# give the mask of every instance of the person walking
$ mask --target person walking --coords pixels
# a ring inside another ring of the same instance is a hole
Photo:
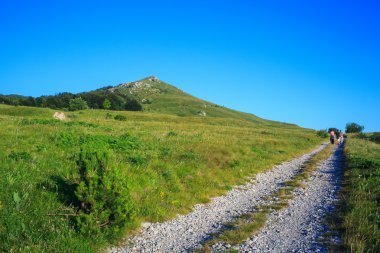
[[[342,144],[344,140],[344,136],[342,131],[340,131],[339,138],[339,144]]]
[[[330,132],[330,143],[333,144],[334,144],[335,137],[335,133],[332,129]]]

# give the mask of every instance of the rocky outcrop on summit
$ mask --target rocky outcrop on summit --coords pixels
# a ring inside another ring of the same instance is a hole
[[[151,84],[139,81],[137,82],[126,83],[119,86],[127,88],[129,93],[131,94],[142,93],[160,93],[161,91],[161,90],[152,86]]]
[[[160,82],[160,79],[155,76],[152,76],[148,78],[149,81],[158,82]]]

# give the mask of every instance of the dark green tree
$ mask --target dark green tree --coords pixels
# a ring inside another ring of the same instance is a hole
[[[336,132],[334,133],[336,134],[340,132],[340,130],[334,127],[330,127],[327,132],[330,133],[332,131]]]
[[[69,108],[69,104],[71,99],[75,98],[75,95],[71,93],[67,92],[63,92],[65,93],[60,93],[56,95],[58,99],[57,99],[58,101],[57,108]]]
[[[142,105],[135,99],[131,99],[125,104],[125,108],[126,110],[135,111],[142,111],[143,109]]]
[[[80,97],[72,99],[71,99],[69,103],[69,110],[72,111],[88,109],[88,107],[87,102]]]
[[[35,99],[36,103],[36,106],[39,107],[47,107],[48,105],[47,106],[47,101],[46,96],[42,96],[40,97],[39,97]]]
[[[352,122],[353,123],[347,123],[346,126],[346,133],[360,133],[364,130],[364,126],[362,126],[356,123]]]

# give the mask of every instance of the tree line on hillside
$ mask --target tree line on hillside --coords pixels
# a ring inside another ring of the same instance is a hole
[[[30,96],[8,95],[0,95],[0,103],[5,104],[19,106],[46,107],[54,109],[59,109],[78,110],[90,108],[95,109],[125,110],[132,111],[140,111],[144,108],[137,100],[117,91],[119,90],[110,91],[108,86],[94,91],[75,94],[67,92],[60,93],[55,95],[46,96],[42,96],[35,98]]]

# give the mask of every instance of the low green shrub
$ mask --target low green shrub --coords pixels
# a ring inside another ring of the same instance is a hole
[[[70,132],[62,131],[64,132],[59,132],[54,134],[52,138],[55,143],[58,147],[64,147],[62,148],[71,147],[77,145],[79,138],[78,136],[71,132]]]
[[[142,144],[140,140],[137,138],[128,134],[124,134],[118,137],[105,135],[91,135],[81,136],[80,141],[79,139],[80,144],[89,144],[94,146],[103,147],[107,147],[111,148],[115,150],[123,151],[127,151],[139,148]]]
[[[77,227],[81,233],[87,236],[92,236],[98,234],[103,234],[109,239],[115,239],[122,234],[128,225],[133,223],[133,218],[135,215],[135,208],[129,192],[127,178],[122,168],[116,163],[114,155],[108,150],[102,150],[89,146],[83,146],[77,159],[77,169],[79,173],[79,181],[75,193],[80,203],[76,219]]]
[[[91,128],[95,128],[99,127],[99,125],[92,123],[85,122],[81,121],[72,121],[68,122],[63,123],[67,126],[82,126]]]
[[[106,114],[105,118],[108,119],[112,119],[115,117],[110,113],[106,113]]]
[[[8,154],[8,158],[16,161],[22,161],[20,160],[26,161],[30,161],[32,157],[31,156],[28,152],[24,151],[16,152],[18,151],[11,151],[9,155]]]
[[[75,121],[63,122],[59,120],[55,119],[23,119],[20,121],[20,125],[45,125],[58,126],[62,125],[71,127],[74,126],[82,126],[91,128],[95,128],[99,127],[99,125],[92,123],[80,121]]]
[[[113,118],[116,120],[122,121],[126,121],[127,119],[127,117],[123,115],[117,114],[119,115],[117,115]]]
[[[124,151],[128,150],[137,149],[141,147],[142,145],[142,143],[138,138],[128,134],[124,134],[118,137],[110,137],[108,140],[109,145],[114,149],[118,149]]]
[[[147,163],[147,158],[145,156],[141,155],[132,155],[128,157],[128,161],[132,164],[137,166],[141,166]]]
[[[23,119],[20,121],[20,125],[37,125],[35,124],[44,125],[54,125],[54,126],[58,125],[62,125],[62,122],[58,120],[54,119],[48,120],[50,119]]]
[[[230,166],[232,168],[236,168],[240,166],[241,165],[241,161],[235,159],[231,161]]]
[[[118,137],[114,136],[104,135],[96,134],[98,135],[84,135],[80,136],[70,131],[62,131],[64,132],[55,133],[52,137],[52,139],[58,147],[62,147],[65,148],[78,146],[87,144],[96,147],[102,148],[102,147],[120,151],[126,151],[138,149],[142,146],[142,142],[137,138],[128,134],[124,134]]]
[[[177,136],[178,134],[177,133],[173,131],[169,131],[167,135],[169,137]]]

